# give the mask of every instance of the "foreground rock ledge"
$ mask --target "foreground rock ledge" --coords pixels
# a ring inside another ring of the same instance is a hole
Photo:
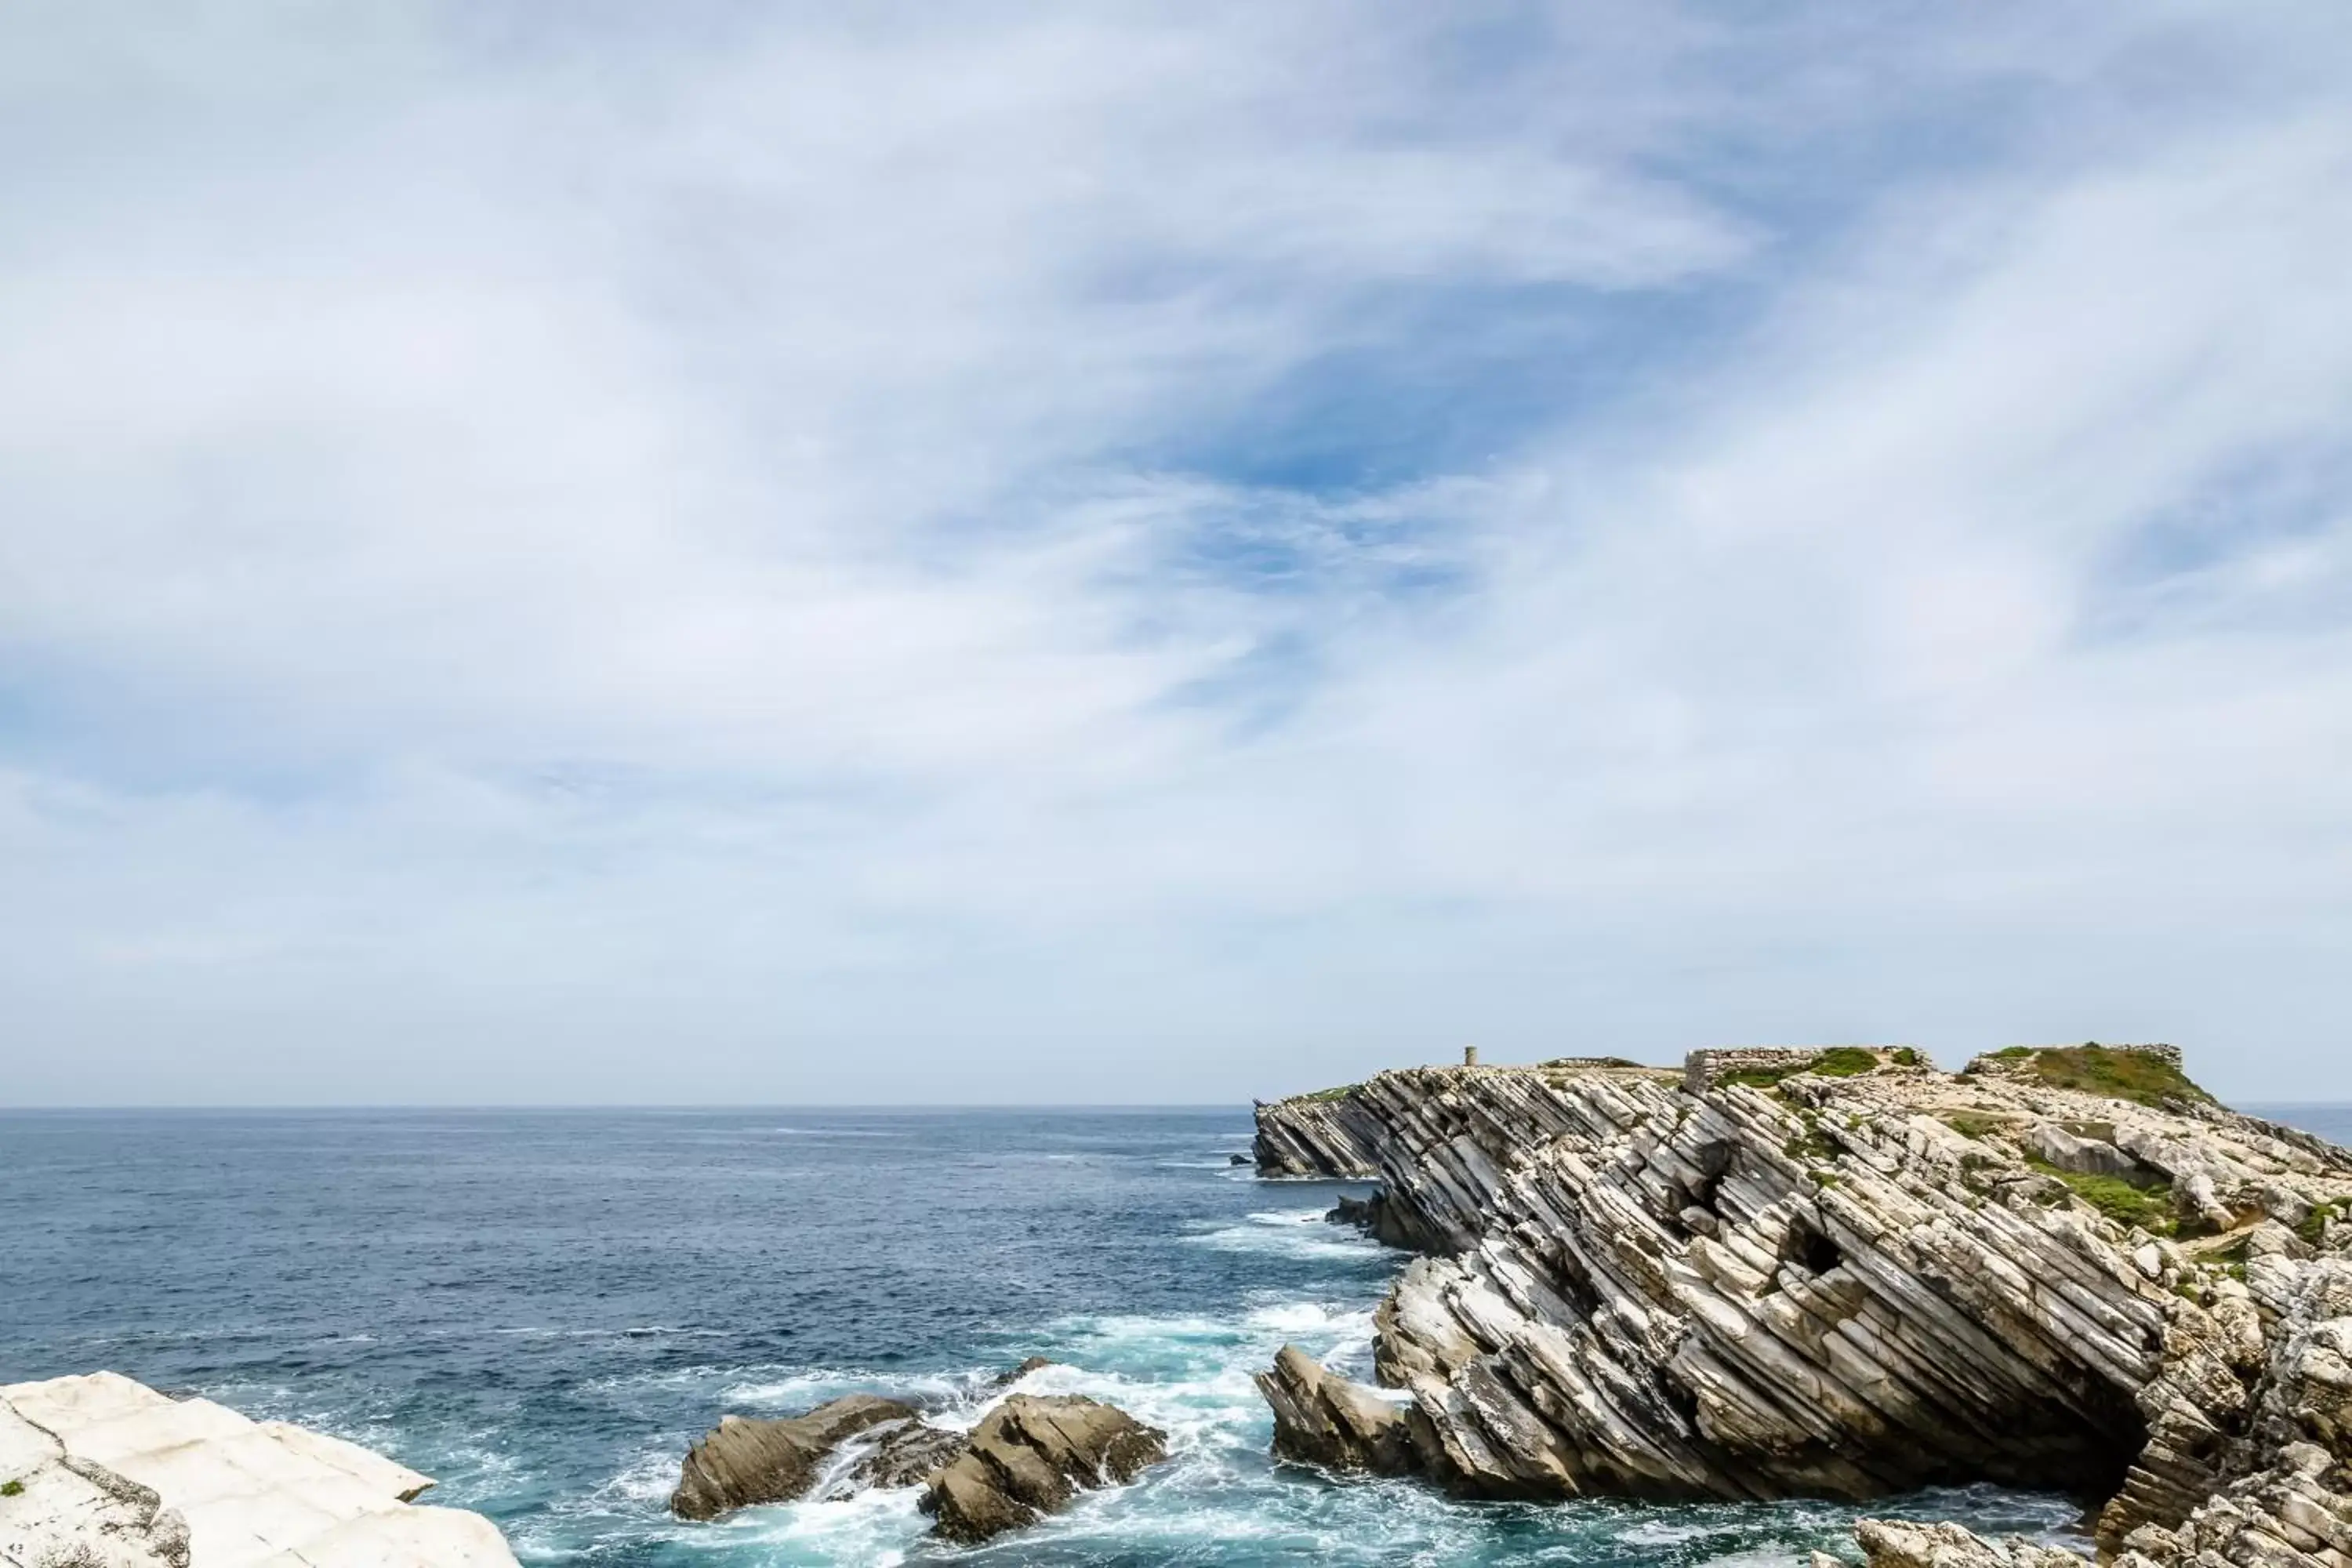
[[[1902,1050],[1701,1052],[1680,1073],[1608,1064],[1415,1069],[1259,1110],[1258,1164],[1267,1173],[1376,1178],[1381,1229],[1422,1249],[1376,1314],[1375,1376],[1408,1397],[1396,1406],[1289,1352],[1260,1381],[1276,1415],[1276,1452],[1330,1468],[1418,1475],[1469,1496],[1866,1499],[1978,1479],[2073,1490],[2098,1501],[2101,1548],[2145,1565],[2308,1563],[2352,1568],[2352,1155],[2320,1140],[2214,1105],[2164,1048],[2070,1047],[1995,1053],[1950,1076]],[[2040,1568],[2049,1549],[1887,1524],[1863,1534],[1875,1560],[1909,1568]]]
[[[515,1568],[515,1560],[496,1527],[478,1514],[408,1504],[433,1481],[362,1447],[284,1423],[257,1423],[208,1400],[173,1400],[118,1373],[101,1373],[0,1387],[0,1563],[8,1568]]]

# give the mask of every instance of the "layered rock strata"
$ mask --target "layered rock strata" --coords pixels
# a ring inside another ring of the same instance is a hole
[[[2352,1156],[2315,1139],[2214,1106],[2163,1056],[2093,1048],[1984,1058],[1958,1076],[1862,1049],[1721,1065],[1686,1089],[1680,1074],[1636,1069],[1419,1069],[1382,1074],[1340,1096],[1260,1108],[1260,1168],[1377,1176],[1381,1226],[1422,1248],[1376,1314],[1375,1375],[1408,1397],[1392,1405],[1288,1352],[1265,1380],[1280,1452],[1330,1468],[1416,1474],[1468,1495],[1547,1499],[1594,1492],[1662,1498],[1880,1497],[1934,1483],[1990,1479],[2103,1498],[2100,1541],[2156,1563],[2311,1559],[2352,1568],[2340,1502],[2350,1322],[2339,1298]]]
[[[208,1400],[173,1400],[118,1373],[100,1373],[0,1387],[0,1564],[7,1568],[514,1568],[515,1560],[495,1526],[476,1513],[409,1505],[433,1481],[358,1446],[281,1422],[257,1423]]]
[[[1063,1510],[1079,1491],[1130,1482],[1144,1468],[1166,1458],[1166,1436],[1111,1405],[1081,1396],[1013,1394],[977,1426],[962,1453],[929,1479],[920,1507],[935,1518],[934,1532],[959,1544],[977,1543]]]

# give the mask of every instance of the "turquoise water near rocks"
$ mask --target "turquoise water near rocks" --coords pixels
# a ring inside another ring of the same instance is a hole
[[[1320,1219],[1347,1184],[1260,1181],[1227,1161],[1250,1140],[1246,1110],[1128,1111],[69,1112],[0,1114],[0,1382],[111,1367],[152,1384],[351,1436],[441,1479],[431,1500],[482,1510],[502,1525],[524,1563],[755,1568],[785,1564],[1657,1564],[1746,1568],[1843,1548],[1856,1509],[1818,1502],[1679,1507],[1596,1502],[1542,1507],[1453,1502],[1402,1482],[1336,1483],[1268,1460],[1269,1419],[1249,1380],[1285,1341],[1368,1377],[1372,1308],[1403,1258]],[[1024,1386],[1108,1398],[1171,1433],[1173,1458],[1131,1489],[1086,1498],[1070,1514],[976,1552],[928,1543],[911,1491],[750,1510],[720,1524],[679,1524],[663,1508],[685,1447],[724,1411],[781,1415],[856,1389],[930,1400],[949,1422],[976,1420],[986,1379],[1031,1353],[1065,1362]],[[2078,1511],[2066,1499],[1973,1488],[1878,1503],[1872,1510],[2058,1536]]]

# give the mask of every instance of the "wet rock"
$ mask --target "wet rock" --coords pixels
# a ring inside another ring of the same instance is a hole
[[[883,1422],[850,1441],[858,1447],[853,1461],[824,1494],[830,1499],[845,1499],[868,1489],[893,1489],[924,1483],[963,1453],[969,1441],[965,1433],[913,1420]]]
[[[686,1520],[710,1520],[741,1507],[791,1500],[805,1494],[817,1479],[821,1466],[845,1441],[886,1422],[914,1422],[918,1412],[901,1402],[869,1394],[852,1394],[787,1419],[756,1419],[730,1415],[691,1449],[684,1461],[680,1481],[669,1501],[674,1515]]]
[[[982,1542],[1065,1508],[1078,1490],[1127,1483],[1147,1467],[1166,1458],[1165,1434],[1145,1426],[1114,1406],[1085,1397],[1013,1394],[975,1427],[964,1453],[930,1478],[921,1507],[935,1519],[934,1532],[946,1540],[967,1544]]]
[[[1275,1415],[1273,1451],[1276,1458],[1339,1472],[1360,1471],[1381,1475],[1406,1475],[1420,1470],[1402,1408],[1368,1388],[1333,1375],[1297,1346],[1285,1344],[1270,1371],[1255,1374],[1255,1381]]]
[[[1050,1358],[1040,1355],[1032,1355],[993,1380],[993,1386],[1000,1389],[1010,1387],[1034,1373],[1060,1363]]]

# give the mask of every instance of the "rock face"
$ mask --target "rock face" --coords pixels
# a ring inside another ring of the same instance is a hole
[[[1343,1092],[1304,1096],[1259,1107],[1254,1152],[1258,1173],[1265,1176],[1370,1178],[1379,1174],[1380,1122],[1359,1102],[1356,1089]]]
[[[799,1416],[768,1421],[727,1415],[686,1457],[679,1483],[669,1500],[673,1514],[688,1520],[709,1520],[743,1507],[796,1500],[811,1490],[824,1461],[850,1438],[885,1423],[915,1424],[918,1413],[910,1405],[869,1394],[854,1394],[827,1403]]]
[[[1877,1497],[1929,1484],[1989,1479],[2105,1498],[2100,1541],[2161,1564],[2195,1559],[2352,1562],[2342,1466],[2352,1417],[2352,1155],[2305,1135],[2223,1110],[2179,1076],[2177,1058],[2093,1047],[1998,1054],[1955,1076],[1862,1048],[1708,1066],[1694,1076],[1635,1068],[1418,1069],[1381,1074],[1343,1096],[1260,1108],[1260,1169],[1378,1175],[1387,1226],[1430,1255],[1410,1264],[1376,1316],[1375,1375],[1411,1396],[1396,1427],[1293,1350],[1260,1382],[1276,1415],[1276,1452],[1328,1467],[1419,1475],[1465,1495],[1545,1498],[1596,1493],[1665,1498]],[[1888,1525],[1874,1549],[1887,1562],[2029,1563],[2012,1547],[1904,1536]]]
[[[112,1373],[0,1387],[0,1564],[18,1568],[513,1568],[516,1562],[495,1526],[473,1512],[407,1506],[432,1480],[354,1445],[283,1423],[257,1423],[208,1400],[173,1400]]]
[[[1066,1507],[1077,1490],[1129,1482],[1143,1468],[1166,1458],[1165,1434],[1141,1424],[1113,1406],[1083,1396],[1010,1395],[974,1429],[965,1452],[930,1479],[921,1507],[935,1517],[934,1533],[957,1543],[976,1543]]]
[[[1276,1415],[1276,1457],[1338,1472],[1406,1473],[1417,1468],[1403,1410],[1362,1386],[1331,1375],[1296,1346],[1284,1346],[1270,1372],[1255,1374],[1255,1382]]]

